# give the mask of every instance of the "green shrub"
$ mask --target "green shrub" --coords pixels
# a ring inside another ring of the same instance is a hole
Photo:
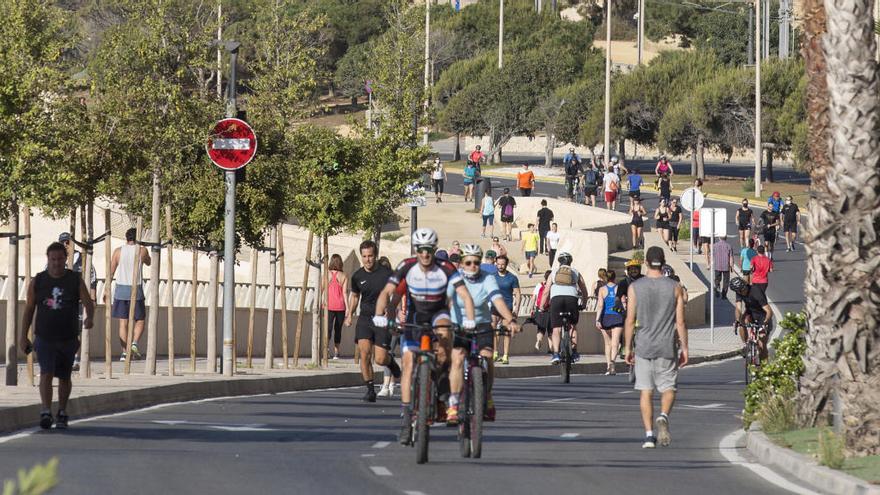
[[[744,192],[749,193],[753,193],[755,189],[755,187],[754,178],[748,177],[750,178],[748,178],[744,180],[742,188]]]
[[[41,495],[46,493],[58,483],[57,472],[58,462],[58,458],[53,458],[43,465],[36,465],[31,470],[19,469],[17,482],[14,480],[5,480],[3,487],[3,495]]]
[[[764,431],[768,433],[779,433],[789,431],[796,427],[796,404],[793,394],[777,392],[775,394],[765,390],[761,404],[761,406],[756,413],[756,418],[761,424]]]
[[[405,234],[401,232],[390,232],[381,235],[381,239],[393,242],[404,236]]]
[[[806,326],[806,315],[802,312],[796,314],[788,312],[779,324],[788,331],[787,335],[771,344],[775,352],[773,358],[764,364],[756,373],[754,379],[744,390],[745,403],[743,419],[746,430],[754,420],[760,420],[762,415],[769,415],[761,410],[767,406],[777,408],[777,400],[792,399],[795,395],[797,388],[797,381],[804,370],[802,357],[806,348],[804,337]],[[773,419],[777,427],[778,411],[772,411],[768,413]]]
[[[691,238],[690,226],[689,222],[682,221],[679,225],[679,240],[690,240]]]
[[[843,436],[839,435],[828,429],[820,429],[818,436],[818,445],[819,463],[833,469],[838,469],[842,468],[845,460],[845,448]]]

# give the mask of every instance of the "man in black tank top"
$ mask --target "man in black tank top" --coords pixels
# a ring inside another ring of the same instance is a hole
[[[67,255],[64,245],[56,242],[47,248],[47,269],[34,277],[27,290],[27,300],[23,317],[20,344],[27,354],[35,349],[40,369],[40,391],[42,406],[40,416],[40,426],[45,429],[51,428],[54,421],[51,411],[53,378],[59,378],[59,404],[56,428],[65,429],[69,423],[66,408],[72,387],[71,374],[75,354],[79,347],[79,304],[83,305],[85,312],[83,323],[84,328],[92,328],[94,304],[80,274],[65,268]],[[34,345],[28,340],[28,332],[36,312]]]

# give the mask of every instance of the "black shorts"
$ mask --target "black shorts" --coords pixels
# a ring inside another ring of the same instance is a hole
[[[519,188],[520,195],[524,197],[529,197],[531,196],[532,188]]]
[[[40,374],[51,374],[60,379],[68,381],[71,377],[72,369],[76,353],[80,345],[79,339],[65,340],[52,340],[43,338],[36,336],[34,343],[34,349],[37,355],[37,359],[40,369]]]
[[[773,230],[768,230],[768,231],[764,233],[764,241],[767,242],[771,243],[775,242],[776,238],[776,233],[775,229]]]
[[[636,227],[643,228],[644,226],[644,220],[640,219],[638,220],[632,220],[630,224]]]
[[[542,334],[546,333],[550,324],[550,320],[549,313],[545,311],[536,311],[533,316],[537,329],[537,333]]]
[[[618,313],[611,313],[602,315],[600,322],[601,327],[605,330],[610,330],[614,328],[622,328],[624,325],[624,316]]]
[[[512,216],[508,216],[502,215],[501,218],[501,222],[504,223],[511,223],[514,221],[514,217]]]
[[[710,238],[708,237],[701,237],[703,236],[699,237],[699,240],[701,244],[710,244]]]
[[[568,321],[573,325],[577,325],[579,318],[578,298],[575,296],[557,296],[550,299],[550,322],[552,328],[562,327],[563,320],[559,313],[566,312],[570,313],[567,317]]]
[[[598,186],[585,186],[584,191],[585,196],[596,196],[598,188]]]
[[[124,299],[115,299],[112,304],[111,315],[113,318],[126,320],[129,318],[130,300]],[[141,321],[145,319],[146,314],[145,305],[145,301],[141,299],[142,300],[136,300],[135,306],[134,317],[135,321]]]
[[[355,343],[361,340],[368,340],[375,345],[389,350],[391,341],[391,334],[387,328],[376,327],[372,322],[372,317],[368,315],[360,315],[357,320],[355,330]]]
[[[743,231],[750,230],[750,225],[739,225],[738,228],[739,231]]]
[[[632,198],[640,199],[641,197],[641,195],[640,190],[633,190],[629,191],[629,196]]]
[[[478,349],[486,349],[490,350],[494,349],[494,332],[490,323],[481,323],[476,326],[476,330],[483,332],[476,336],[477,344]],[[459,335],[456,335],[453,342],[453,347],[470,349],[471,342],[470,338],[466,338]]]
[[[797,224],[798,223],[795,222],[791,223],[784,223],[783,227],[783,231],[786,233],[797,233]]]

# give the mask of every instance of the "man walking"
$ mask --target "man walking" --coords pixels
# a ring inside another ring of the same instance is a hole
[[[653,246],[646,252],[647,274],[632,284],[628,290],[629,309],[625,322],[625,348],[626,362],[634,366],[635,380],[635,389],[640,391],[640,408],[646,435],[642,448],[655,448],[658,441],[664,447],[670,445],[669,415],[672,409],[676,394],[678,369],[688,363],[688,336],[685,320],[683,290],[679,283],[663,275],[661,270],[665,262],[665,256],[661,247]],[[653,416],[653,392],[655,388],[661,395],[661,413],[655,420]],[[640,325],[633,351],[633,341],[636,320]]]
[[[518,315],[521,298],[521,291],[518,277],[514,274],[508,271],[509,260],[506,255],[501,255],[496,258],[497,273],[495,275],[498,287],[505,303],[512,313],[514,318]],[[503,336],[503,339],[496,335],[495,338],[495,345],[494,360],[503,364],[509,364],[509,355],[510,335]],[[493,306],[491,310],[493,328],[504,319],[503,315]],[[503,340],[503,354],[501,348],[498,344],[500,340]]]
[[[502,196],[498,199],[497,204],[501,211],[501,217],[504,239],[511,242],[512,224],[514,220],[514,210],[516,206],[516,201],[510,194],[509,188],[504,188]]]
[[[585,204],[595,207],[597,206],[596,197],[600,182],[600,172],[594,168],[592,163],[589,163],[584,173],[584,190]]]
[[[111,260],[110,272],[107,278],[108,284],[116,275],[116,286],[113,298],[111,313],[112,317],[119,320],[118,336],[123,349],[120,360],[125,362],[127,350],[131,348],[132,358],[139,358],[141,354],[137,344],[143,332],[146,313],[145,308],[143,286],[141,272],[143,265],[150,266],[151,258],[146,248],[138,245],[136,238],[136,229],[131,228],[126,231],[126,244],[114,250]],[[128,341],[128,323],[135,270],[135,257],[139,259],[137,263],[138,283],[136,290],[134,314],[135,325],[132,343]]]
[[[766,254],[764,246],[758,246],[756,250],[758,256],[754,256],[751,261],[751,284],[758,286],[766,293],[769,283],[769,273],[773,271],[773,262]]]
[[[791,196],[787,196],[785,203],[782,207],[781,214],[783,221],[783,229],[787,246],[787,251],[794,251],[795,247],[795,242],[797,237],[799,216],[799,206],[793,202],[793,198]]]
[[[85,311],[83,326],[88,329],[93,327],[94,303],[80,274],[66,268],[67,254],[63,244],[54,242],[47,249],[47,269],[37,274],[31,281],[27,291],[26,303],[19,342],[26,354],[35,349],[40,369],[40,395],[41,399],[40,428],[49,429],[54,422],[57,429],[67,429],[69,419],[66,410],[72,387],[71,375],[75,354],[79,347],[79,304],[83,305]],[[51,410],[53,390],[53,380],[56,376],[59,381],[59,403],[57,415],[54,419]],[[28,332],[36,312],[34,345],[28,340]]]
[[[348,309],[344,322],[347,327],[351,324],[353,310],[360,304],[360,309],[355,329],[355,337],[360,357],[360,366],[363,379],[367,390],[363,400],[367,402],[375,402],[377,395],[374,388],[373,365],[373,357],[375,354],[375,362],[389,369],[393,378],[387,385],[383,384],[378,395],[382,397],[393,397],[394,381],[400,378],[400,369],[390,353],[391,335],[387,328],[375,327],[372,322],[377,300],[393,272],[389,269],[377,264],[378,247],[372,240],[365,240],[359,248],[363,265],[352,275]]]
[[[605,174],[603,180],[605,201],[607,209],[615,211],[618,194],[620,189],[620,178],[613,170],[609,169]]]
[[[726,299],[729,285],[731,268],[733,264],[732,248],[726,240],[726,236],[720,236],[712,247],[712,253],[714,265],[714,290],[716,298]]]
[[[539,250],[541,254],[545,254],[547,251],[545,240],[547,234],[550,230],[551,223],[554,218],[553,212],[547,206],[547,201],[543,198],[541,201],[541,208],[537,213],[537,222],[540,241]]]
[[[531,196],[535,183],[535,175],[529,168],[528,164],[522,164],[522,170],[517,173],[517,181],[520,194],[523,197],[527,197]]]

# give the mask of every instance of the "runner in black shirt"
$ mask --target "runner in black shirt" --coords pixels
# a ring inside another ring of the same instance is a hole
[[[764,236],[764,240],[766,247],[767,255],[771,260],[773,257],[774,246],[777,234],[777,228],[780,227],[780,213],[773,211],[773,203],[768,203],[766,211],[762,212],[760,217],[765,226]]]
[[[540,202],[542,207],[537,214],[537,223],[540,240],[539,248],[540,254],[546,254],[549,248],[546,244],[546,235],[551,229],[551,224],[554,218],[553,212],[547,206],[547,202],[545,199]]]
[[[367,240],[360,244],[360,252],[363,266],[352,275],[349,310],[345,318],[345,325],[350,326],[354,308],[360,306],[355,332],[355,339],[360,355],[360,368],[367,390],[364,401],[375,402],[376,396],[374,385],[372,353],[376,354],[376,363],[389,368],[394,379],[400,378],[400,369],[389,352],[391,337],[387,327],[375,327],[371,321],[375,313],[376,303],[392,274],[391,270],[377,263],[378,248],[374,242]],[[393,381],[386,387],[384,383],[379,395],[390,397],[393,393]]]
[[[787,251],[794,251],[798,230],[799,210],[798,205],[794,203],[792,197],[788,196],[783,207],[782,206],[781,212],[783,219],[783,230],[785,234],[785,238],[787,243]]]
[[[749,206],[748,199],[743,198],[742,203],[742,207],[736,210],[735,220],[738,227],[740,244],[740,248],[747,246],[750,235],[751,225],[753,216],[753,212]]]

